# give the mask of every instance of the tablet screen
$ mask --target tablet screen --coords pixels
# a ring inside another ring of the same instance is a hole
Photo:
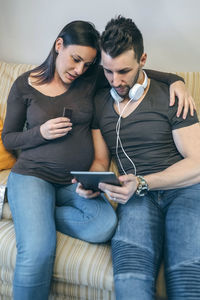
[[[99,183],[102,182],[114,185],[121,185],[120,182],[116,176],[113,172],[94,172],[76,171],[72,171],[70,172],[76,180],[82,184],[85,189],[91,189],[94,191],[99,191],[98,186]]]

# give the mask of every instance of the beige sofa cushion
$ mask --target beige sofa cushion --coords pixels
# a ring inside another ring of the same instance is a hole
[[[7,100],[10,89],[15,79],[21,74],[35,67],[33,66],[35,65],[22,64],[8,63],[0,61],[0,119],[3,120],[5,119],[6,107]]]
[[[200,120],[200,72],[177,72],[175,73],[183,77],[185,81],[186,85],[191,93],[195,101],[196,108],[199,120]]]
[[[113,299],[113,276],[110,249],[109,245],[105,244],[98,245],[96,244],[90,244],[70,237],[57,232],[57,246],[53,277],[52,294],[67,296],[76,296],[78,300],[81,294],[81,299],[89,299],[93,300],[98,299]],[[7,294],[11,294],[11,285],[16,256],[16,248],[14,227],[12,221],[1,220],[0,223],[0,286],[2,281],[4,282],[0,291],[7,289]],[[100,297],[104,294],[104,298]]]

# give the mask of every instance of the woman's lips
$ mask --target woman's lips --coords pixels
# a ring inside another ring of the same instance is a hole
[[[78,77],[76,76],[74,76],[69,73],[67,73],[67,75],[68,79],[73,80],[74,80]]]

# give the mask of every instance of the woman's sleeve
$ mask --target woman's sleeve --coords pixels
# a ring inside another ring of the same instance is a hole
[[[180,80],[184,82],[184,79],[181,77],[175,74],[171,73],[162,72],[148,69],[145,69],[145,73],[146,72],[148,77],[152,79],[154,79],[158,81],[163,82],[169,85],[170,85],[175,82]]]
[[[24,130],[26,119],[27,106],[23,96],[20,92],[15,81],[10,91],[7,102],[7,109],[2,136],[2,140],[6,149],[11,150],[15,150],[32,148],[47,142],[42,136],[40,132],[40,125],[36,126],[28,130]]]

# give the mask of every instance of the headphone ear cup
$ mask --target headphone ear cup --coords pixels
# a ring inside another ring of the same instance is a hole
[[[135,101],[136,101],[143,95],[144,91],[144,87],[140,84],[137,83],[130,89],[129,94],[129,98]]]
[[[110,93],[112,97],[115,101],[119,103],[119,102],[123,101],[123,98],[119,96],[117,92],[116,92],[114,88],[113,87],[110,91]]]
[[[143,71],[145,78],[143,84],[136,83],[130,90],[129,93],[129,98],[134,101],[135,101],[139,100],[142,96],[146,87],[147,87],[148,82],[148,78],[144,70]],[[121,103],[119,102],[123,101],[123,98],[119,96],[117,92],[116,92],[114,88],[113,87],[110,91],[112,97],[117,103]]]

